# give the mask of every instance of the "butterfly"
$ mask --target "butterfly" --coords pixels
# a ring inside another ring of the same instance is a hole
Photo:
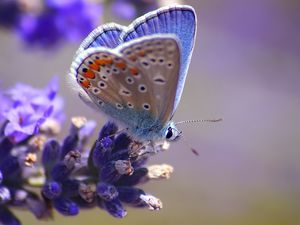
[[[105,24],[93,30],[82,43],[76,53],[70,69],[70,77],[76,85],[75,89],[79,92],[79,97],[88,105],[101,111],[126,127],[130,135],[137,141],[144,142],[172,141],[178,138],[180,134],[172,119],[180,100],[192,55],[196,33],[196,16],[195,11],[191,6],[183,5],[175,5],[161,8],[155,11],[150,12],[135,20],[127,27],[113,23]]]

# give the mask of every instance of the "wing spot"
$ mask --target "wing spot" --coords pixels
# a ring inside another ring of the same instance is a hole
[[[144,57],[146,56],[146,52],[143,50],[139,51],[138,54],[139,56]]]
[[[79,82],[83,88],[84,88],[88,89],[91,85],[90,81],[89,81],[85,79],[86,80],[80,81]]]
[[[124,62],[118,62],[120,63],[116,63],[116,67],[117,67],[122,70],[124,71],[126,68],[126,63]]]
[[[145,104],[144,102],[143,107],[145,110],[150,110],[150,104],[146,103]]]
[[[101,75],[101,78],[106,81],[108,80],[108,77],[105,75]]]
[[[131,50],[127,50],[123,53],[128,56],[132,54],[132,51]]]
[[[150,62],[153,64],[157,63],[156,62],[156,59],[154,58],[150,58]]]
[[[133,84],[134,83],[134,79],[131,77],[126,77],[125,81],[129,84]]]
[[[124,108],[120,103],[116,103],[117,110],[118,109],[123,109]]]
[[[103,81],[100,81],[99,80],[98,85],[101,89],[103,89],[107,88],[107,84]]]
[[[92,92],[95,94],[99,94],[100,93],[100,89],[96,87],[94,87],[93,89],[92,87]]]
[[[90,79],[94,79],[95,77],[95,73],[90,70],[88,70],[82,75],[85,77]]]
[[[140,51],[142,49],[141,46],[136,46],[135,49],[136,51]]]
[[[111,65],[113,63],[113,59],[111,58],[101,58],[103,59],[99,59],[95,60],[95,62],[96,64],[101,66],[105,66],[109,64]]]
[[[119,72],[120,71],[116,68],[114,68],[112,69],[115,74],[118,74]]]
[[[158,61],[160,65],[163,65],[164,63],[164,58],[159,58]]]
[[[137,58],[135,55],[131,55],[130,57],[129,55],[129,59],[133,62],[134,62],[138,59]]]
[[[120,94],[124,96],[130,96],[131,94],[132,93],[128,90],[122,87],[119,93]]]
[[[157,41],[155,44],[158,46],[161,46],[162,45],[161,41]]]
[[[156,77],[155,79],[154,77],[154,81],[156,84],[160,84],[163,85],[167,82],[161,77]]]
[[[98,104],[101,106],[105,105],[103,104],[105,103],[101,100],[98,100]]]
[[[130,73],[135,76],[137,76],[139,73],[138,69],[134,67],[130,68]]]
[[[148,48],[146,52],[150,54],[153,53],[153,49],[151,47],[149,50]]]
[[[138,88],[139,92],[143,93],[147,92],[147,88],[146,85],[142,84],[140,84]]]
[[[128,108],[134,108],[134,105],[132,103],[128,102],[127,103]]]
[[[173,65],[174,66],[172,62],[168,62],[167,65],[167,67],[171,69],[172,67],[173,69]]]
[[[93,63],[89,65],[90,69],[97,71],[100,71],[100,69],[99,65],[95,64],[97,63]]]
[[[147,61],[143,61],[141,62],[144,67],[147,68],[149,67],[149,63]]]
[[[174,47],[174,45],[173,41],[167,41],[166,43],[167,47]]]

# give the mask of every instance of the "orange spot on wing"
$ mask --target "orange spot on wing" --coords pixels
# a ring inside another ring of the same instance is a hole
[[[95,63],[102,66],[109,64],[112,64],[113,63],[113,59],[111,58],[101,58],[103,59],[99,59],[95,60]]]
[[[126,63],[124,62],[119,62],[121,63],[116,63],[116,67],[117,67],[122,70],[124,70],[126,67]]]
[[[130,60],[134,62],[138,59],[137,58],[135,55],[133,55],[129,57]]]
[[[141,50],[138,54],[140,55],[138,56],[144,57],[146,54],[147,53],[143,50]]]
[[[113,59],[112,58],[108,58],[106,59],[108,64],[112,64],[113,63]]]
[[[93,73],[91,70],[86,71],[88,72],[83,73],[83,76],[90,79],[94,79],[95,77],[94,71]]]
[[[81,86],[85,88],[89,88],[91,84],[90,81],[86,80],[78,82],[82,85]]]
[[[95,63],[91,64],[90,63],[89,68],[90,68],[97,71],[100,71],[100,69],[99,65],[98,65]]]
[[[135,76],[138,75],[139,72],[137,68],[133,67],[131,68],[130,69],[130,73]]]

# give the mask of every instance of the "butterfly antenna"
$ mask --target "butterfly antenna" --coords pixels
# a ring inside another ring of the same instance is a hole
[[[175,125],[187,123],[195,123],[210,122],[219,122],[223,120],[224,119],[220,118],[218,119],[203,119],[193,120],[189,120],[177,122],[176,121]]]
[[[189,120],[177,122],[176,121],[175,125],[189,123],[194,123],[211,122],[219,122],[223,120],[224,119],[220,118],[218,119],[203,119],[193,120]],[[186,145],[187,145],[194,155],[199,156],[199,155],[198,151],[194,148],[192,148],[182,134],[182,132],[179,132],[180,136]]]
[[[192,148],[188,142],[182,134],[181,134],[180,138],[181,137],[183,141],[188,147],[192,152],[194,155],[199,156],[199,152],[194,148]]]

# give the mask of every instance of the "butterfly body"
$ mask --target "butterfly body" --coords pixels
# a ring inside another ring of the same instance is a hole
[[[193,9],[188,6],[174,6],[163,8],[145,15],[134,22],[128,28],[114,24],[103,25],[92,32],[83,42],[77,52],[71,67],[71,76],[77,85],[76,87],[82,100],[94,108],[103,112],[124,125],[135,139],[142,142],[147,141],[153,142],[163,140],[170,136],[171,129],[177,130],[171,121],[180,99],[193,46],[195,33],[195,15]],[[183,22],[184,27],[178,23]]]

